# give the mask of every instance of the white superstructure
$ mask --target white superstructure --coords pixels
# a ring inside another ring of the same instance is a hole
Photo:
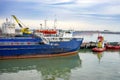
[[[6,23],[5,21],[2,25],[2,34],[8,35],[12,35],[15,34],[15,24],[9,21],[7,20],[9,19],[6,19]]]

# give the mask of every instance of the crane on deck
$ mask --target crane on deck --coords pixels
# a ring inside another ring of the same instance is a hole
[[[31,34],[31,30],[30,32],[28,27],[24,28],[20,22],[20,20],[14,15],[11,16],[15,19],[15,20],[21,29],[21,32],[24,34]]]

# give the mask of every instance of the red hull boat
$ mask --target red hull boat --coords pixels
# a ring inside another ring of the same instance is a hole
[[[102,52],[106,50],[106,48],[98,48],[96,47],[92,49],[92,51],[97,52]]]
[[[105,49],[120,49],[120,45],[114,45],[116,46],[107,44],[105,47],[107,48]]]

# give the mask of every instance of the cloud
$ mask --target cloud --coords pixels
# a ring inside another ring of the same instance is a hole
[[[103,10],[102,14],[113,15],[120,15],[120,10],[117,9],[120,9],[120,5],[108,5],[110,6],[106,6]]]
[[[60,3],[64,3],[72,1],[70,0],[7,0],[5,1],[9,1],[22,2],[29,2],[36,3],[49,4]]]
[[[25,18],[23,19],[28,21],[26,23],[29,23],[30,25],[37,24],[36,26],[40,26],[36,20],[43,20],[45,19],[50,20],[54,20],[54,16],[55,14],[58,20],[58,21],[62,21],[60,25],[61,26],[65,26],[69,25],[67,28],[69,28],[70,25],[72,26],[84,26],[84,29],[87,29],[85,26],[93,28],[93,27],[91,26],[96,26],[94,27],[95,29],[97,25],[98,26],[100,30],[100,27],[103,28],[102,26],[106,27],[103,25],[111,26],[111,27],[115,25],[115,26],[119,26],[120,25],[119,20],[120,22],[120,0],[0,0],[1,4],[3,4],[2,2],[6,3],[6,5],[0,5],[0,9],[2,12],[0,13],[0,17],[6,16],[13,14],[21,18]],[[31,19],[30,24],[28,19]],[[33,23],[32,23],[32,19],[33,21],[34,19]],[[35,21],[37,22],[34,22]],[[64,23],[65,22],[67,23]],[[65,25],[62,25],[63,24]],[[109,24],[111,25],[108,25]]]

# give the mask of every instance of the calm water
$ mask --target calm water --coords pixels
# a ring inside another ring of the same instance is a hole
[[[63,57],[45,58],[39,59],[38,58],[34,59],[25,59],[7,60],[0,60],[0,80],[120,80],[120,51],[108,51],[101,53],[94,53],[88,50],[81,50],[78,54],[78,55],[69,56]]]

